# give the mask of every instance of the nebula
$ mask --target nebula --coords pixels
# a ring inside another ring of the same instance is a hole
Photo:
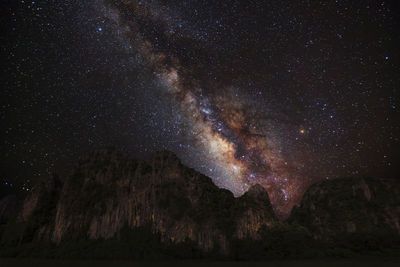
[[[226,188],[233,192],[236,197],[245,193],[251,185],[260,184],[268,191],[271,201],[278,215],[284,216],[299,199],[304,188],[300,175],[297,171],[297,162],[293,160],[289,162],[285,159],[280,146],[281,139],[279,132],[267,118],[269,114],[263,114],[265,110],[260,110],[244,101],[245,96],[238,97],[234,86],[230,81],[235,76],[223,75],[210,77],[210,73],[218,72],[223,66],[214,66],[211,62],[207,64],[205,58],[213,57],[213,52],[208,51],[204,43],[200,45],[193,33],[182,32],[176,33],[179,29],[175,22],[177,16],[171,13],[154,1],[106,1],[109,17],[115,21],[124,32],[125,37],[137,50],[144,59],[144,63],[158,78],[166,90],[166,94],[179,104],[188,126],[194,149],[200,151],[204,162],[213,172],[209,175],[218,186]]]

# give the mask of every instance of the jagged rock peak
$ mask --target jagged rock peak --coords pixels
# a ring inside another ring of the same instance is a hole
[[[263,194],[267,194],[267,192],[265,188],[259,184],[254,184],[256,185],[251,186],[248,191],[249,194],[254,194],[258,195]]]
[[[256,185],[251,186],[247,192],[246,193],[247,196],[257,199],[268,200],[269,202],[269,198],[268,193],[264,187],[259,184],[254,184]]]

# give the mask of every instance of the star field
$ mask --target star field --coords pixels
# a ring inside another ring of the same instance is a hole
[[[145,158],[150,152],[165,149],[172,150],[188,165],[211,177],[217,185],[229,189],[237,196],[242,194],[252,185],[258,183],[266,188],[277,213],[285,217],[309,185],[319,180],[353,176],[398,177],[399,151],[399,112],[398,108],[399,70],[399,19],[394,1],[269,1],[265,3],[261,1],[129,1],[117,0],[72,1],[6,1],[1,5],[6,14],[2,19],[2,87],[0,104],[1,112],[1,182],[26,190],[40,177],[55,172],[65,176],[78,156],[91,149],[110,146],[127,151],[136,157]]]

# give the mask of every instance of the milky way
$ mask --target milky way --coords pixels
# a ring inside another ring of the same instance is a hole
[[[102,0],[84,1],[73,0],[63,1],[5,1],[2,5],[5,36],[2,40],[3,72],[1,78],[0,114],[1,126],[0,181],[2,186],[28,190],[39,180],[55,172],[66,178],[79,156],[93,149],[112,146],[141,159],[156,151],[167,149],[177,154],[184,164],[211,177],[216,184],[240,196],[255,184],[261,184],[268,192],[276,213],[283,218],[300,199],[304,191],[314,182],[341,177],[372,176],[379,178],[398,177],[400,128],[398,102],[399,74],[399,21],[395,1],[227,1],[205,0],[167,1]]]
[[[195,149],[200,150],[199,154],[211,171],[211,176],[219,186],[229,189],[237,196],[243,195],[253,184],[260,184],[267,189],[272,203],[279,214],[287,213],[298,200],[306,183],[295,167],[298,161],[289,161],[282,155],[279,145],[281,138],[276,129],[270,128],[271,124],[261,118],[265,109],[259,110],[255,107],[250,106],[242,97],[237,97],[237,92],[228,79],[218,82],[218,77],[204,81],[197,57],[208,55],[207,48],[203,49],[195,45],[196,39],[190,34],[175,34],[171,27],[172,16],[166,12],[162,12],[162,7],[154,2],[147,3],[142,1],[109,1],[109,17],[118,22],[126,37],[139,51],[144,58],[148,67],[153,69],[156,76],[161,80],[170,96],[181,105],[181,111],[188,123],[188,131]],[[186,50],[191,50],[193,61],[182,65],[182,57],[186,56]],[[157,41],[161,39],[166,43],[160,45]],[[202,68],[214,69],[207,64]],[[183,42],[186,46],[180,47]],[[231,73],[228,77],[234,77]]]

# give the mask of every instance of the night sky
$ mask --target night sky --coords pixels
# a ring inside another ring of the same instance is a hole
[[[105,0],[81,1],[8,1],[1,3],[1,59],[2,66],[1,79],[0,114],[1,132],[0,179],[3,184],[27,190],[41,177],[54,173],[65,177],[80,155],[92,149],[110,146],[125,151],[137,158],[144,158],[151,152],[166,149],[175,152],[185,164],[211,177],[218,186],[230,189],[237,197],[257,182],[265,187],[278,214],[286,215],[310,184],[317,181],[339,177],[370,176],[381,178],[399,178],[399,91],[400,81],[399,58],[399,13],[394,1],[164,1]]]

